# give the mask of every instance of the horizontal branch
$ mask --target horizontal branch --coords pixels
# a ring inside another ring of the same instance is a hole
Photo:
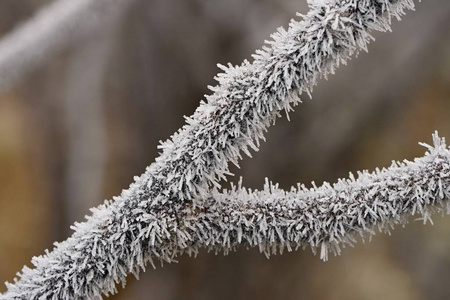
[[[65,242],[57,244],[55,250],[33,260],[36,269],[24,268],[20,281],[8,286],[9,290],[1,299],[35,299],[31,295],[53,295],[49,299],[72,299],[77,299],[88,296],[92,299],[101,299],[101,293],[115,293],[115,282],[125,282],[125,275],[131,271],[137,276],[149,261],[155,268],[154,261],[173,262],[181,254],[197,255],[201,249],[218,252],[228,253],[240,246],[255,247],[268,256],[284,250],[292,251],[301,248],[311,247],[315,253],[319,247],[321,259],[327,260],[329,252],[340,254],[342,244],[355,244],[357,235],[374,235],[376,229],[389,231],[394,224],[404,224],[411,215],[421,215],[424,221],[429,220],[433,212],[449,212],[450,182],[450,151],[437,133],[433,136],[434,146],[424,145],[429,149],[424,156],[413,161],[393,162],[391,167],[373,172],[359,172],[356,179],[353,175],[333,185],[326,183],[319,187],[307,188],[302,185],[285,192],[267,181],[263,191],[250,191],[239,186],[223,192],[214,191],[202,201],[203,207],[190,205],[173,216],[161,213],[147,212],[140,207],[133,213],[141,213],[138,222],[145,225],[139,231],[132,228],[133,218],[123,218],[121,223],[113,222],[112,207],[119,212],[124,203],[110,202],[94,210],[88,222],[74,225],[75,234]],[[114,226],[114,232],[104,230],[109,226]],[[139,195],[139,190],[132,189],[130,193]],[[64,287],[63,282],[68,284],[69,288]]]
[[[405,224],[409,216],[420,215],[424,222],[431,221],[431,215],[436,212],[450,212],[450,152],[445,143],[445,139],[438,138],[437,131],[433,136],[434,146],[423,144],[428,150],[424,157],[417,158],[413,161],[393,162],[390,167],[370,173],[369,171],[358,172],[356,178],[352,173],[348,179],[342,179],[333,185],[326,183],[319,187],[307,188],[302,184],[288,191],[281,190],[278,186],[267,181],[262,191],[254,191],[243,189],[240,185],[222,193],[214,192],[202,209],[187,209],[172,245],[167,248],[174,253],[179,252],[197,253],[200,248],[227,253],[240,245],[251,247],[257,247],[268,256],[279,251],[311,247],[314,253],[320,248],[320,257],[324,260],[328,260],[328,253],[340,254],[342,246],[346,244],[354,245],[358,234],[362,237],[375,234],[376,229],[388,232],[396,224]],[[182,249],[174,250],[177,245],[183,245]],[[165,239],[162,234],[156,239]],[[168,244],[163,242],[161,248]]]

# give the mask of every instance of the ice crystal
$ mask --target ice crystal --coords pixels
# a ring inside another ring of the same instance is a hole
[[[256,52],[252,63],[246,61],[240,66],[219,66],[224,72],[217,76],[218,85],[210,88],[212,92],[178,132],[159,146],[162,153],[130,187],[119,196],[94,209],[86,222],[74,224],[72,236],[41,256],[33,258],[34,269],[25,267],[0,299],[97,299],[116,292],[116,283],[125,283],[126,274],[132,273],[136,275],[150,263],[171,262],[181,253],[196,254],[201,248],[226,253],[239,245],[258,248],[267,255],[286,249],[290,250],[310,246],[313,250],[320,248],[321,258],[326,259],[329,252],[338,253],[343,244],[353,243],[355,233],[372,233],[376,225],[385,230],[389,224],[403,222],[407,215],[420,213],[426,221],[433,210],[445,206],[449,188],[449,153],[443,141],[436,136],[434,145],[426,156],[413,162],[398,163],[388,169],[371,173],[364,172],[334,185],[325,184],[319,188],[308,189],[302,186],[287,192],[281,190],[275,185],[267,183],[263,191],[251,192],[240,187],[220,193],[212,188],[229,173],[228,162],[238,164],[242,152],[251,156],[251,150],[257,150],[267,128],[283,110],[289,111],[300,102],[299,96],[304,93],[310,94],[318,79],[326,76],[360,50],[367,50],[371,30],[388,31],[392,17],[400,17],[406,9],[413,9],[413,0],[317,0],[310,3],[311,11],[299,21],[291,21],[288,30],[280,28],[263,49]]]

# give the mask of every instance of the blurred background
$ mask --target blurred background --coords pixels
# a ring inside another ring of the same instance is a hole
[[[192,115],[218,70],[216,63],[238,64],[251,55],[280,26],[286,26],[296,12],[307,13],[306,0],[129,0],[111,1],[109,9],[101,6],[56,38],[62,40],[45,59],[40,59],[0,92],[0,282],[11,281],[24,264],[30,265],[30,258],[52,248],[52,242],[65,240],[71,233],[69,227],[75,221],[82,221],[90,208],[119,193],[156,158],[158,140],[165,140],[184,123],[183,115]],[[265,176],[286,188],[299,182],[333,182],[353,171],[389,166],[392,160],[412,159],[425,153],[418,141],[431,142],[431,133],[438,129],[441,136],[450,136],[450,1],[428,0],[417,4],[417,9],[393,24],[393,33],[375,34],[376,40],[368,51],[339,69],[336,75],[319,82],[311,100],[306,95],[289,122],[284,117],[267,133],[267,141],[253,157],[244,159],[241,170],[233,169],[237,176],[243,176],[245,187],[262,188]],[[434,216],[435,226],[412,221],[404,228],[396,228],[391,235],[379,234],[369,243],[358,242],[357,247],[344,249],[343,254],[324,263],[308,249],[266,259],[257,249],[241,250],[226,256],[202,252],[197,258],[181,257],[180,262],[143,273],[139,282],[130,276],[125,289],[111,299],[141,300],[204,299],[448,299],[450,292],[450,217]],[[0,41],[53,2],[46,0],[0,0]],[[29,47],[30,53],[40,49]]]

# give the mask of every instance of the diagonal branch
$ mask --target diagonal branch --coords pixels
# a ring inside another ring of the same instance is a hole
[[[204,208],[208,214],[207,198],[210,193],[210,184],[218,185],[217,181],[228,174],[228,162],[238,163],[242,152],[250,155],[248,148],[258,149],[259,140],[263,138],[263,134],[284,108],[288,112],[300,102],[299,95],[305,92],[310,93],[319,78],[326,76],[360,50],[367,50],[371,30],[389,31],[391,18],[401,16],[405,9],[413,9],[413,0],[320,0],[313,4],[311,10],[302,21],[292,21],[288,30],[279,29],[268,46],[257,52],[252,63],[246,61],[240,66],[222,67],[225,72],[217,77],[219,85],[210,89],[214,92],[199,107],[182,128],[160,147],[163,151],[159,158],[120,196],[92,210],[94,214],[84,223],[76,224],[73,236],[64,242],[55,244],[55,250],[33,259],[34,269],[24,268],[20,277],[14,284],[8,284],[8,290],[0,299],[101,299],[102,294],[106,295],[116,292],[115,282],[124,282],[127,274],[132,273],[137,274],[152,259],[170,262],[179,254],[185,251],[195,253],[196,248],[204,246],[219,250],[218,241],[208,238],[206,231],[222,229],[220,219],[214,219],[220,210],[212,216],[211,229],[202,226],[201,220],[193,220],[199,231],[189,231],[186,224]],[[247,241],[253,247],[256,241],[263,250],[277,242],[274,233],[281,234],[274,227],[263,240],[264,235],[256,235]],[[246,240],[238,237],[232,240],[227,232],[219,248],[225,251]],[[324,235],[305,239],[314,247],[336,241]],[[224,206],[224,212],[231,214],[223,216],[225,224],[235,212]],[[328,236],[335,238],[337,242],[346,241],[343,236],[341,240],[331,231]],[[272,212],[269,205],[267,214],[275,214],[277,208]],[[300,245],[306,241],[294,241]],[[186,215],[191,210],[195,215]],[[328,247],[324,246],[324,257]],[[281,244],[288,247],[289,243]]]

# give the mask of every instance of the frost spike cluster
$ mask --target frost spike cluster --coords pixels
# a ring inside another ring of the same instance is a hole
[[[8,285],[8,290],[0,299],[101,299],[102,294],[106,295],[116,292],[115,283],[124,282],[127,274],[132,273],[136,275],[152,259],[171,262],[175,256],[185,251],[191,252],[200,247],[219,249],[213,240],[204,239],[205,245],[195,232],[183,229],[189,216],[182,212],[204,208],[208,206],[209,184],[218,185],[216,181],[228,174],[228,162],[238,163],[242,151],[250,156],[248,148],[257,149],[264,132],[284,108],[288,112],[300,102],[299,95],[305,92],[310,93],[318,78],[325,77],[356,52],[367,49],[371,30],[389,31],[392,17],[400,17],[406,9],[413,9],[413,0],[331,0],[315,2],[302,21],[292,21],[287,31],[280,29],[266,47],[254,54],[254,63],[245,62],[240,66],[223,67],[224,73],[217,76],[218,86],[210,88],[213,92],[187,120],[187,124],[160,146],[163,151],[160,157],[126,190],[118,197],[93,210],[93,214],[86,222],[74,225],[74,235],[64,242],[55,244],[55,250],[33,259],[34,269],[24,268],[16,282]],[[258,240],[258,245],[272,245],[271,240]],[[229,246],[225,240],[222,246],[225,251],[232,246],[231,239]],[[207,232],[208,228],[197,224],[199,232]],[[220,225],[210,223],[213,229],[220,230]],[[319,245],[309,243],[314,248]]]

